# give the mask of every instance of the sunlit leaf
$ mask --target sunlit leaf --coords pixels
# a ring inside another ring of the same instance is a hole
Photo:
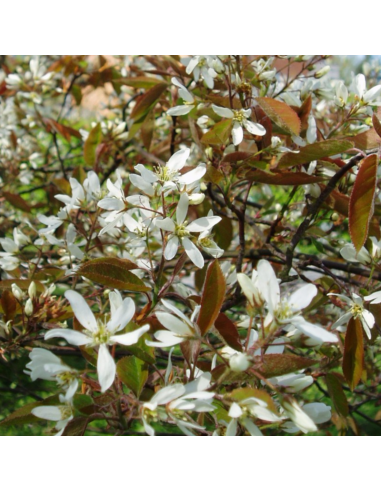
[[[288,133],[295,135],[299,135],[301,130],[301,123],[300,119],[295,111],[289,106],[285,103],[271,98],[265,97],[260,97],[255,99],[263,110],[273,122]]]
[[[303,164],[307,164],[313,161],[343,153],[352,148],[354,143],[346,140],[326,140],[302,147],[298,154],[290,152],[283,155],[278,164],[278,169],[283,169],[292,167]]]
[[[134,356],[122,358],[117,364],[117,375],[121,380],[128,388],[132,390],[136,397],[139,398],[140,395],[148,378],[148,371],[146,366],[144,362],[138,358]]]
[[[225,297],[226,287],[226,281],[218,261],[216,259],[209,267],[206,276],[203,292],[200,311],[197,322],[202,334],[205,335],[215,322],[219,314]]]
[[[361,249],[365,243],[368,235],[370,221],[373,215],[375,194],[377,181],[378,159],[377,155],[374,154],[369,156],[360,163],[360,167],[351,195],[349,206],[349,227],[352,241],[357,251]]]
[[[96,154],[97,148],[101,140],[102,136],[102,132],[100,123],[98,123],[90,132],[86,141],[84,145],[84,157],[85,161],[89,166],[93,167],[96,162]]]

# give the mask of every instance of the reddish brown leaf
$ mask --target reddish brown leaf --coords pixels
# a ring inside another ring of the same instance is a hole
[[[102,138],[102,132],[100,123],[98,123],[90,132],[86,141],[84,145],[84,157],[85,161],[89,166],[93,167],[96,162],[97,148]]]
[[[226,282],[218,261],[216,259],[209,267],[207,272],[204,286],[200,311],[197,322],[202,334],[205,335],[215,322],[220,312],[224,300],[226,289]]]
[[[274,173],[274,174],[261,171],[262,170],[254,170],[256,171],[251,171],[246,174],[246,178],[252,181],[260,183],[276,185],[291,186],[305,185],[308,184],[322,182],[324,179],[320,177],[311,176],[306,173],[300,172],[292,172]]]
[[[364,365],[364,351],[363,330],[361,322],[359,318],[352,318],[349,322],[346,334],[344,351],[343,368],[343,373],[352,392],[356,388],[360,381],[362,376]]]
[[[331,398],[337,412],[344,417],[347,417],[349,414],[349,409],[348,402],[342,387],[341,383],[335,375],[331,374],[327,374],[326,378],[326,382],[329,394]]]
[[[16,208],[25,212],[30,212],[31,208],[29,204],[19,195],[4,191],[3,190],[3,195],[6,200],[12,205]]]
[[[117,258],[100,258],[89,261],[82,265],[77,272],[78,275],[87,278],[92,281],[107,287],[123,290],[127,290],[135,292],[147,292],[151,290],[150,288],[146,286],[142,280],[129,271],[138,268],[136,265],[128,260],[124,260]]]
[[[162,94],[168,87],[167,83],[162,82],[154,86],[138,99],[136,104],[131,114],[131,119],[137,122],[143,119],[156,104]]]
[[[276,377],[293,373],[310,367],[318,363],[317,361],[302,357],[289,354],[274,354],[270,355],[265,355],[262,357],[255,357],[256,362],[254,369],[266,378]]]
[[[352,241],[357,251],[361,249],[365,243],[368,235],[369,225],[373,215],[374,209],[374,202],[376,189],[378,162],[378,155],[372,154],[362,161],[352,192],[349,204],[349,228]]]
[[[374,113],[372,118],[374,129],[377,133],[380,138],[381,136],[381,123],[377,115]]]
[[[279,162],[278,167],[279,169],[283,169],[292,167],[303,164],[307,164],[313,161],[345,152],[353,147],[353,143],[346,140],[326,140],[302,147],[299,153],[287,153],[283,155]]]
[[[231,133],[232,125],[232,120],[226,119],[214,125],[211,130],[208,131],[202,138],[202,143],[209,145],[216,145],[218,146],[225,145]]]
[[[50,118],[45,118],[44,121],[46,125],[47,131],[51,132],[52,131],[58,133],[62,136],[69,142],[70,142],[72,136],[77,137],[75,138],[81,139],[81,135],[79,131],[75,129],[62,124]]]
[[[228,345],[235,350],[242,352],[242,346],[240,338],[236,326],[224,313],[220,313],[215,322],[215,327],[216,329]]]
[[[7,322],[14,319],[15,313],[16,315],[17,305],[17,301],[12,292],[8,291],[9,290],[4,290],[1,297],[1,305],[3,310],[4,316],[4,321]]]
[[[285,103],[271,98],[265,97],[260,97],[255,99],[256,100],[265,113],[269,116],[269,118],[273,121],[281,128],[287,132],[295,135],[299,135],[301,130],[301,122],[296,112],[289,106]]]
[[[369,130],[364,132],[353,137],[350,137],[355,147],[361,150],[367,151],[368,150],[374,149],[379,147],[381,143],[381,138],[373,128]]]

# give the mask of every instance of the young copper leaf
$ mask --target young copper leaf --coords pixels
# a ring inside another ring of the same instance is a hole
[[[381,138],[378,134],[375,129],[371,129],[352,137],[350,137],[353,143],[354,147],[365,151],[373,149],[378,147],[381,143]]]
[[[206,276],[203,292],[200,311],[197,322],[202,334],[205,335],[211,327],[212,327],[218,316],[224,300],[226,289],[226,281],[218,261],[216,259],[209,267]]]
[[[1,305],[3,310],[4,316],[4,321],[7,322],[14,319],[17,309],[17,301],[12,292],[8,291],[9,290],[4,290],[1,297]]]
[[[138,358],[134,356],[130,356],[122,359],[117,363],[117,375],[126,386],[139,398],[140,395],[148,378],[148,371],[145,365],[145,363]]]
[[[224,313],[220,313],[217,318],[215,322],[215,327],[224,340],[229,346],[235,350],[242,352],[242,346],[240,338],[236,326]]]
[[[96,151],[102,137],[102,132],[100,123],[98,123],[90,132],[86,141],[84,145],[84,157],[85,161],[89,166],[93,167],[96,161]]]
[[[131,119],[137,122],[143,119],[156,104],[162,94],[167,88],[169,84],[161,82],[161,83],[155,85],[139,98],[138,98],[133,110],[131,114]]]
[[[267,184],[289,186],[294,186],[303,185],[322,182],[324,178],[308,175],[307,173],[299,172],[268,173],[260,170],[256,170],[248,172],[245,176],[248,179],[255,182]]]
[[[47,131],[51,132],[52,131],[58,133],[62,136],[69,142],[71,141],[71,137],[73,136],[79,139],[81,139],[81,135],[79,131],[75,129],[68,126],[62,124],[50,118],[45,118],[44,121],[46,125],[47,129]]]
[[[295,135],[299,135],[301,130],[301,123],[300,119],[295,111],[289,106],[285,103],[271,98],[265,97],[260,97],[255,99],[263,110],[273,122],[281,128],[288,133]]]
[[[347,417],[349,414],[349,408],[347,399],[343,390],[342,385],[336,376],[332,374],[327,374],[326,379],[327,388],[332,401],[337,412],[344,417]]]
[[[378,162],[378,155],[372,154],[362,161],[351,195],[349,206],[349,228],[352,241],[357,251],[360,251],[367,239],[369,228],[369,223],[372,218],[374,209],[374,201],[376,189]]]
[[[351,391],[354,391],[361,379],[364,366],[364,351],[363,330],[361,322],[359,318],[352,318],[349,322],[346,334],[344,351],[343,366],[343,372]]]
[[[202,143],[209,145],[215,145],[219,146],[224,145],[227,141],[231,133],[232,125],[232,121],[229,119],[220,122],[213,126],[212,129],[207,132],[201,139]]]
[[[25,212],[31,212],[31,207],[20,195],[11,193],[9,192],[3,191],[2,193],[5,199],[13,206],[17,209],[21,210]]]
[[[270,355],[265,355],[262,357],[256,357],[256,362],[254,366],[254,369],[266,378],[276,377],[293,373],[310,367],[318,363],[315,360],[289,354],[274,354]]]
[[[64,431],[62,435],[65,436],[83,436],[89,423],[89,419],[85,417],[77,417],[70,421],[66,426]]]
[[[39,419],[30,413],[35,408],[41,406],[54,406],[59,404],[59,398],[56,394],[42,401],[30,403],[18,409],[10,415],[5,419],[0,422],[0,427],[6,427],[14,425],[22,425],[37,422]]]
[[[146,286],[142,280],[129,271],[138,267],[135,264],[127,260],[116,258],[100,258],[87,262],[78,269],[77,274],[102,285],[111,288],[122,290],[127,290],[135,292],[147,292],[151,290],[150,288]]]
[[[374,113],[372,118],[374,129],[377,133],[380,138],[381,136],[381,123],[377,115]]]
[[[283,155],[278,164],[278,169],[283,169],[292,167],[303,164],[307,164],[313,161],[345,152],[353,147],[353,143],[346,140],[327,140],[305,146],[301,148],[299,154],[291,153],[287,153]]]
[[[12,284],[16,284],[19,288],[26,291],[29,287],[33,280],[8,279],[0,281],[0,290],[11,290],[12,288]],[[35,281],[37,292],[42,293],[46,290],[46,287],[39,281]]]

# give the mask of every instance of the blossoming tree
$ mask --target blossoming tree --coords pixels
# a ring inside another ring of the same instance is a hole
[[[0,72],[0,176],[1,180],[0,389],[5,396],[0,425],[1,433],[23,433],[142,435],[252,436],[294,434],[373,434],[379,426],[381,303],[381,252],[379,168],[381,137],[381,85],[377,84],[378,67],[369,67],[346,84],[329,73],[329,55],[98,55],[45,55],[19,58],[5,56]]]

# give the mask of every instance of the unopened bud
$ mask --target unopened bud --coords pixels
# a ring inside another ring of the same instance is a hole
[[[36,298],[37,294],[37,292],[36,285],[34,281],[32,281],[28,289],[28,293],[30,298],[32,299]]]
[[[327,65],[320,70],[315,73],[315,78],[320,79],[318,78],[322,78],[325,75],[330,71],[330,66]]]
[[[16,284],[12,284],[12,292],[15,298],[21,301],[24,295],[23,296],[23,292]]]
[[[33,303],[31,299],[29,298],[26,303],[25,308],[25,312],[26,316],[30,317],[33,314],[34,310]]]
[[[251,364],[247,355],[247,354],[242,353],[238,353],[233,355],[230,359],[230,367],[232,371],[237,372],[243,372],[247,371]]]

